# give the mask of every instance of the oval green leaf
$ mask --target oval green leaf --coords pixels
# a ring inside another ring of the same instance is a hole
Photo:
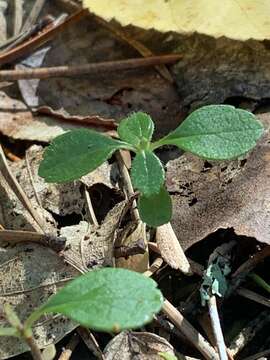
[[[141,112],[135,112],[125,119],[121,121],[118,127],[118,132],[119,136],[122,140],[139,148],[143,148],[151,141],[154,129],[154,124],[151,118],[148,114]]]
[[[79,178],[94,170],[113,154],[114,151],[120,148],[126,148],[127,144],[107,137],[97,132],[85,129],[80,129],[71,131],[57,137],[53,140],[50,146],[46,148],[43,159],[39,168],[39,176],[43,177],[47,183],[57,182],[56,183],[71,181]]]
[[[203,158],[211,160],[225,160],[234,159],[250,150],[255,146],[257,141],[263,133],[263,127],[253,114],[245,110],[240,109],[236,109],[232,106],[228,105],[209,105],[201,108],[191,113],[179,127],[167,136],[157,142],[154,148],[161,145],[170,144],[175,145],[186,151],[188,151]]]
[[[171,198],[167,190],[162,186],[158,194],[154,194],[148,197],[143,195],[139,197],[138,205],[139,213],[142,220],[144,222],[148,225],[153,227],[157,227],[169,222],[171,218],[172,214],[172,207]]]
[[[37,311],[38,315],[46,313],[60,313],[68,317],[82,325],[98,331],[116,332],[126,329],[137,328],[151,321],[155,313],[159,312],[163,303],[163,297],[155,281],[140,274],[126,269],[107,268],[92,271],[75,279],[57,293],[51,297],[45,305]],[[32,315],[31,318],[37,318],[37,315]]]
[[[133,186],[147,196],[154,194],[159,192],[162,185],[163,185],[165,178],[165,173],[162,165],[158,157],[151,151],[140,151],[135,157],[132,163],[131,172],[131,177]]]

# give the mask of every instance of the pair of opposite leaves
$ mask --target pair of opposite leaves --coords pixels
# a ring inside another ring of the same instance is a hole
[[[165,174],[162,164],[153,151],[159,147],[166,145],[174,145],[185,151],[188,151],[200,157],[210,160],[225,160],[234,159],[244,154],[255,146],[257,141],[263,133],[263,127],[253,114],[247,111],[227,105],[209,105],[201,108],[190,114],[180,126],[163,138],[155,142],[151,142],[154,129],[154,124],[149,115],[141,112],[133,113],[127,118],[121,121],[118,127],[119,140],[113,139],[91,130],[84,129],[74,130],[55,138],[51,144],[45,151],[44,157],[39,169],[39,174],[48,182],[63,182],[75,180],[97,168],[117,150],[124,149],[130,150],[136,154],[132,162],[131,177],[133,185],[141,194],[138,203],[139,212],[143,221],[149,225],[155,227],[170,221],[172,208],[170,196],[165,187]]]

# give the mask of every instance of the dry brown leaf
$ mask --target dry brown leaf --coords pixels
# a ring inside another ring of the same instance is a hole
[[[47,107],[40,109],[40,114],[37,112],[34,114],[28,110],[23,103],[6,95],[4,92],[0,92],[0,130],[4,135],[15,139],[35,141],[48,142],[52,140],[53,138],[66,132],[66,131],[83,127],[91,128],[97,130],[111,130],[115,129],[115,125],[112,119],[108,119],[108,121],[98,116],[87,117],[77,116],[70,116],[66,113],[60,112],[55,112],[51,109]]]
[[[111,180],[112,166],[106,162],[97,169],[82,178],[81,181],[77,181],[61,184],[50,184],[45,182],[42,178],[38,176],[38,168],[43,156],[43,149],[41,146],[33,145],[26,152],[25,159],[10,164],[13,174],[14,174],[27,195],[31,202],[37,206],[40,205],[45,209],[55,214],[63,216],[69,214],[82,214],[85,207],[85,198],[82,191],[81,192],[82,183],[89,187],[93,186],[94,184],[101,183],[112,189],[114,186]],[[114,174],[116,169],[114,168]]]
[[[49,296],[56,292],[58,288],[64,285],[68,281],[78,275],[78,271],[68,265],[54,252],[50,249],[33,243],[28,243],[10,247],[0,248],[0,304],[8,303],[12,305],[22,320],[26,319],[34,309],[44,303]],[[75,324],[59,316],[47,316],[40,319],[34,327],[34,331],[35,337],[40,347],[44,347],[50,344],[58,341],[67,333],[74,329]],[[17,354],[28,351],[28,347],[19,339],[11,337],[0,337],[0,359],[6,359]],[[8,326],[3,317],[0,317],[0,326]]]
[[[189,154],[185,154],[179,158],[168,163],[167,170],[167,188],[172,193],[173,211],[172,226],[184,250],[220,228],[233,228],[237,234],[256,238],[258,241],[270,244],[270,183],[269,179],[270,175],[270,145],[269,132],[270,118],[268,114],[258,116],[267,128],[265,135],[253,151],[244,158],[236,161],[220,163],[208,162]]]
[[[146,243],[145,234],[145,224],[140,221],[139,223],[131,223],[126,227],[122,233],[121,239],[117,238],[117,246],[131,246],[136,243],[141,239]],[[123,257],[116,259],[116,266],[129,269],[135,271],[143,273],[148,269],[149,263],[149,254],[147,250],[144,254],[131,255],[128,259],[123,258]]]
[[[174,232],[170,223],[158,227],[156,231],[156,241],[162,257],[172,268],[181,270],[184,274],[191,274],[192,272],[190,265],[186,257]]]
[[[104,355],[106,360],[136,360],[134,359],[143,360],[161,360],[161,357],[157,354],[160,352],[165,352],[175,356],[174,350],[172,346],[168,341],[161,337],[155,334],[144,332],[129,332],[125,331],[114,337],[109,343],[106,347],[104,351]]]

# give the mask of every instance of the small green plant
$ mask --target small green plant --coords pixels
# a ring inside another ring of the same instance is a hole
[[[84,326],[98,331],[117,332],[126,329],[138,328],[152,320],[154,314],[158,312],[161,308],[163,303],[163,298],[161,293],[157,288],[155,281],[141,274],[125,269],[105,268],[98,270],[94,270],[73,280],[56,294],[50,297],[44,305],[37,309],[22,323],[17,316],[9,306],[4,306],[4,311],[11,327],[0,328],[0,336],[13,336],[18,337],[26,341],[30,347],[34,358],[40,360],[41,356],[35,355],[39,350],[34,339],[32,331],[32,327],[35,321],[39,319],[42,315],[50,313],[59,313],[64,315]]]
[[[138,207],[141,219],[150,226],[156,227],[170,221],[172,210],[171,199],[164,185],[165,181],[165,172],[159,159],[153,151],[164,145],[175,145],[184,150],[209,160],[225,160],[234,159],[244,154],[254,147],[263,132],[263,128],[261,124],[252,113],[229,105],[209,105],[192,112],[179,127],[163,138],[155,142],[151,142],[154,129],[154,124],[149,115],[141,112],[133,113],[127,118],[121,121],[118,127],[118,133],[120,140],[112,139],[94,131],[83,129],[71,131],[55,138],[45,152],[44,157],[39,169],[39,175],[49,182],[65,182],[75,180],[97,168],[117,150],[126,149],[135,153],[131,169],[131,177],[133,185],[140,192]]]

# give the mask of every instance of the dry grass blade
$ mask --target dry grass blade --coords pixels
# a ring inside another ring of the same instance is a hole
[[[67,345],[63,350],[61,354],[58,359],[59,360],[69,360],[71,357],[73,352],[79,343],[80,341],[80,339],[77,333],[74,333],[71,338],[68,344]]]
[[[36,1],[30,13],[23,26],[22,31],[26,31],[27,30],[33,26],[37,20],[39,16],[46,1],[47,0],[36,0]]]

